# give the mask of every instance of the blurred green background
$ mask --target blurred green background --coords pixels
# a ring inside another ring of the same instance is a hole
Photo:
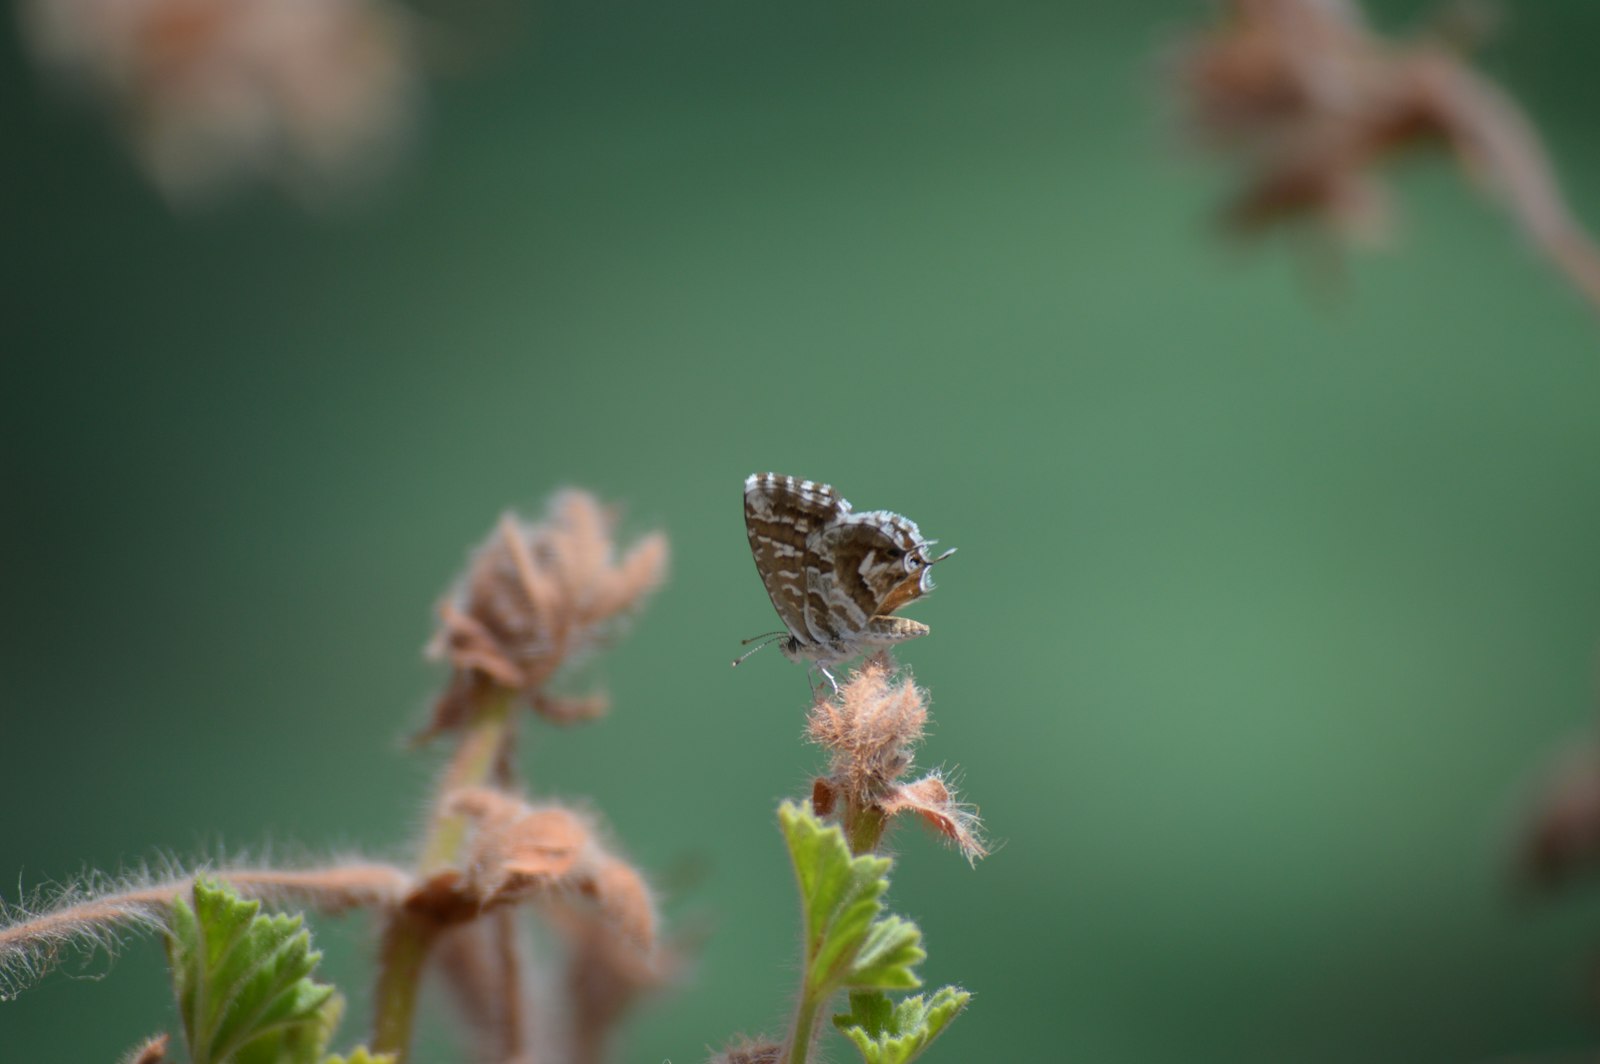
[[[961,981],[979,996],[930,1060],[1461,1062],[1600,1046],[1589,976],[1600,945],[1600,897],[1519,909],[1506,893],[1505,858],[1528,788],[1553,750],[1592,726],[1600,597],[1600,324],[1491,207],[1441,164],[1406,168],[1397,248],[1353,261],[1339,299],[1310,300],[1282,241],[1241,256],[1207,230],[1222,175],[1182,163],[1161,120],[1157,51],[1207,10],[1201,0],[1092,4],[902,0],[807,5],[542,1],[490,62],[433,83],[416,152],[370,204],[313,214],[256,191],[207,213],[173,212],[139,177],[100,116],[62,102],[21,54],[14,25],[0,37],[4,636],[0,641],[0,893],[164,853],[401,854],[420,820],[437,754],[401,750],[443,674],[420,659],[435,600],[505,506],[535,512],[551,488],[580,483],[627,504],[627,529],[667,528],[675,545],[674,576],[625,641],[599,664],[616,710],[596,727],[529,733],[521,763],[537,794],[594,803],[646,869],[702,862],[706,878],[670,911],[716,927],[692,981],[629,1029],[623,1060],[696,1062],[734,1033],[780,1030],[794,976],[796,902],[772,810],[805,789],[820,757],[800,741],[807,680],[774,652],[728,670],[738,639],[773,627],[740,522],[740,480],[766,468],[831,481],[859,507],[899,509],[960,554],[912,615],[934,629],[901,655],[932,693],[936,725],[921,761],[955,767],[1003,848],[975,870],[916,830],[899,834],[894,902],[928,932],[930,983]],[[1540,122],[1580,215],[1600,225],[1600,135],[1593,116],[1600,7],[1583,0],[1523,5],[1483,60]],[[0,1004],[0,1059],[105,1062],[174,1018],[156,944],[148,941]],[[360,916],[317,923],[333,975],[356,999],[341,1042],[360,1034],[371,929]],[[454,1060],[440,1008],[420,1060]],[[1403,27],[1424,5],[1392,3],[1379,22]]]

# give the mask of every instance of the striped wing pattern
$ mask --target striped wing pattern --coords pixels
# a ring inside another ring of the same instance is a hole
[[[857,512],[828,485],[772,473],[751,475],[745,482],[745,521],[755,563],[775,609],[791,637],[785,653],[815,660],[837,660],[853,655],[866,643],[901,641],[926,631],[925,626],[887,616],[931,589],[926,543],[913,521],[887,511]]]
[[[848,502],[840,499],[829,485],[769,473],[749,476],[745,484],[744,507],[746,527],[755,564],[778,616],[793,637],[805,643],[826,641],[830,634],[812,629],[807,620],[807,569],[816,564],[807,544],[813,532],[827,527],[851,512]]]

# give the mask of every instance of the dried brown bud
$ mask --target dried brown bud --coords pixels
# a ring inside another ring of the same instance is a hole
[[[435,707],[430,732],[453,728],[471,719],[476,709],[499,690],[511,690],[546,717],[564,723],[599,716],[605,709],[604,697],[560,698],[543,691],[554,673],[600,646],[621,619],[637,610],[665,578],[668,554],[666,537],[658,531],[641,538],[619,559],[614,538],[615,517],[587,492],[570,490],[555,495],[542,522],[526,522],[508,514],[476,554],[450,599],[440,606],[441,628],[428,648],[431,656],[448,660],[455,670],[450,683]]]
[[[1378,167],[1404,150],[1439,145],[1453,150],[1467,172],[1501,198],[1527,234],[1590,300],[1600,303],[1600,255],[1567,208],[1535,129],[1508,98],[1470,68],[1439,35],[1394,45],[1373,33],[1350,0],[1233,0],[1228,17],[1216,29],[1194,36],[1177,52],[1173,80],[1187,131],[1193,141],[1237,163],[1242,186],[1224,214],[1231,228],[1248,234],[1301,218],[1326,222],[1341,236],[1381,236],[1386,220],[1384,188],[1378,183]]]
[[[921,740],[928,713],[923,694],[909,678],[895,684],[893,661],[883,652],[866,660],[831,697],[819,698],[809,710],[807,737],[830,752],[830,785],[856,805],[871,805],[888,792],[896,779],[911,767],[913,748]]]
[[[812,802],[812,809],[818,817],[825,817],[831,815],[837,803],[838,794],[832,784],[827,778],[819,777],[813,781]]]
[[[912,766],[914,749],[923,737],[928,715],[925,693],[909,678],[896,681],[894,661],[882,651],[864,662],[831,697],[818,698],[810,708],[807,736],[830,752],[830,775],[813,781],[811,803],[818,816],[829,816],[837,810],[848,835],[857,824],[876,825],[865,845],[874,845],[885,821],[903,813],[912,813],[961,850],[970,863],[988,854],[975,810],[958,801],[940,773],[934,772],[910,784],[899,780]]]

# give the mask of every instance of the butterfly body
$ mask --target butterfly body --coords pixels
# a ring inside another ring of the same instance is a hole
[[[744,486],[745,521],[756,568],[788,634],[777,644],[788,659],[813,663],[827,675],[827,667],[868,651],[928,634],[928,626],[893,613],[933,589],[931,567],[955,551],[930,557],[931,541],[924,538],[914,522],[889,510],[857,512],[828,485],[773,473],[750,475]]]

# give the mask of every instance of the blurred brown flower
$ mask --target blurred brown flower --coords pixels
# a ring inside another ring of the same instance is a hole
[[[295,193],[317,197],[380,170],[402,143],[413,106],[416,58],[403,10],[381,0],[23,0],[24,32],[39,60],[115,112],[143,169],[170,197],[191,199],[240,180],[263,179],[283,184]]]
[[[971,862],[989,853],[980,833],[980,821],[972,808],[958,801],[938,771],[904,784],[899,779],[912,768],[914,747],[922,740],[928,716],[925,693],[909,678],[896,680],[896,667],[886,651],[864,661],[830,697],[820,697],[812,704],[807,723],[807,736],[830,753],[830,774],[813,782],[812,804],[818,815],[828,816],[842,803],[840,814],[847,834],[856,837],[855,824],[864,820],[886,821],[901,813],[913,813],[958,847]]]
[[[487,787],[471,787],[452,794],[445,803],[448,812],[463,814],[474,823],[458,889],[482,908],[528,900],[580,903],[603,919],[614,938],[620,936],[635,950],[648,953],[655,948],[657,921],[654,901],[640,873],[601,844],[591,823],[575,812],[558,806],[531,807],[519,799]]]
[[[489,540],[479,548],[451,598],[440,606],[441,627],[429,648],[430,656],[447,659],[456,670],[434,709],[430,732],[456,727],[471,719],[476,709],[499,691],[512,691],[544,716],[561,723],[603,715],[607,702],[598,694],[574,699],[550,695],[544,688],[558,669],[579,659],[602,643],[621,619],[636,611],[666,577],[668,542],[660,531],[642,537],[619,559],[614,536],[615,517],[591,494],[570,489],[553,497],[545,520],[534,524],[507,514]]]
[[[1426,145],[1452,149],[1463,168],[1502,201],[1524,231],[1586,297],[1600,306],[1600,254],[1566,205],[1537,132],[1511,100],[1465,64],[1447,35],[1435,33],[1396,45],[1374,34],[1352,0],[1231,0],[1215,28],[1192,36],[1176,53],[1173,79],[1186,129],[1196,143],[1237,163],[1242,185],[1223,214],[1229,228],[1249,234],[1296,219],[1322,220],[1342,236],[1372,238],[1386,233],[1387,207],[1377,168],[1395,156]]]
[[[685,953],[678,943],[658,940],[656,903],[641,874],[631,865],[602,846],[587,819],[558,806],[531,807],[519,799],[489,788],[477,787],[457,791],[446,802],[448,810],[466,815],[475,824],[460,878],[447,877],[447,883],[459,898],[480,909],[529,901],[568,942],[567,1003],[573,1059],[578,1064],[598,1063],[618,1022],[639,999],[670,984],[683,969]],[[488,982],[482,973],[495,971],[481,941],[467,943],[451,974],[471,979],[473,985]]]

